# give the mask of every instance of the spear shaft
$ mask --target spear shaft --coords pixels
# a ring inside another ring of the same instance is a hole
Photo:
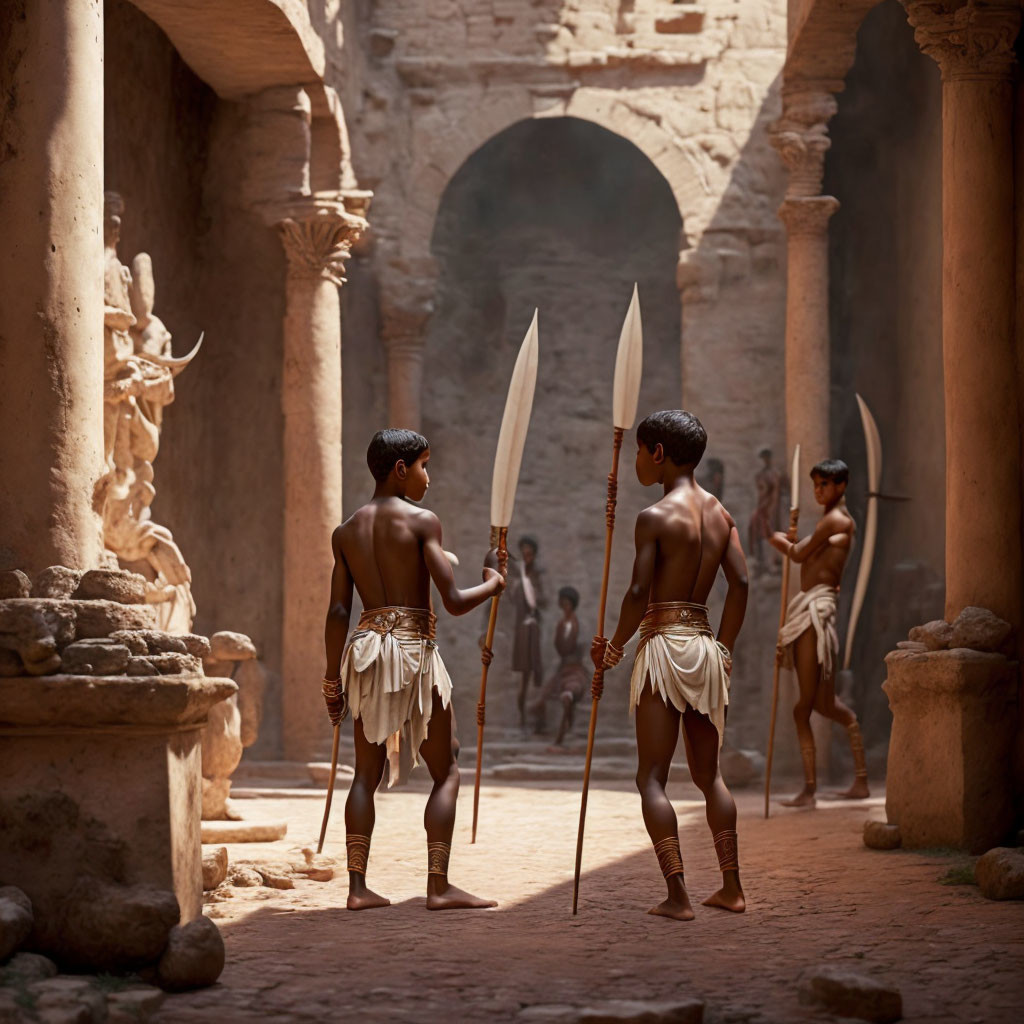
[[[573,895],[573,915],[577,914],[583,843],[591,767],[595,738],[599,702],[603,691],[604,668],[597,667],[592,678],[592,699],[576,850]],[[604,633],[617,493],[617,483],[619,459],[624,433],[623,428],[614,427],[612,465],[607,481],[605,552],[599,606],[597,635],[603,637]]]

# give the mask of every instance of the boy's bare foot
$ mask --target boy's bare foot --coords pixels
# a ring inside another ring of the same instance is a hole
[[[866,779],[856,779],[848,790],[831,793],[830,796],[833,799],[845,799],[850,800],[870,798],[870,791]]]
[[[815,808],[816,804],[815,791],[804,786],[804,789],[796,796],[788,800],[781,800],[780,805],[788,807],[798,807]]]
[[[476,909],[492,908],[497,906],[497,902],[480,898],[472,895],[447,883],[440,883],[434,892],[432,884],[428,889],[426,904],[427,910]]]
[[[726,885],[702,902],[704,906],[715,907],[735,913],[744,913],[746,904],[744,896],[741,890],[737,890],[734,886]]]
[[[364,887],[360,892],[350,892],[347,901],[347,910],[356,911],[389,906],[391,901]]]
[[[675,898],[669,898],[648,911],[649,915],[660,916],[681,921],[689,921],[694,919],[695,914],[685,893],[682,900]]]

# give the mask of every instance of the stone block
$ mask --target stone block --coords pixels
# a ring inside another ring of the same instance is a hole
[[[991,900],[1024,900],[1024,849],[997,847],[988,851],[979,858],[975,866],[975,878],[984,896]]]
[[[223,939],[215,923],[206,917],[200,916],[194,920],[172,930],[166,949],[158,964],[157,977],[160,986],[167,991],[180,991],[212,985],[224,970],[225,952]]]
[[[256,649],[251,639],[243,634],[227,631],[220,631],[210,636],[210,656],[214,659],[225,661],[240,661],[258,657]]]
[[[148,647],[144,635],[144,631],[117,630],[108,637],[111,641],[122,644],[127,647],[133,656],[145,656],[148,652]]]
[[[146,651],[141,653],[150,654],[176,653],[183,654],[190,653],[183,637],[175,636],[159,630],[141,630],[137,635],[146,643]]]
[[[38,954],[27,952],[20,952],[13,956],[0,971],[0,985],[10,985],[23,986],[33,982],[53,977],[57,974],[57,968],[53,961],[46,957]]]
[[[125,672],[131,655],[128,647],[103,639],[77,641],[67,646],[61,653],[62,672],[75,675],[118,675]]]
[[[129,659],[126,669],[126,674],[135,677],[147,677],[159,675],[156,666],[146,657],[138,657],[134,656]]]
[[[703,8],[697,7],[690,7],[682,9],[667,8],[663,13],[656,15],[654,24],[655,32],[659,34],[697,34],[701,32],[704,24],[705,12]]]
[[[156,626],[156,611],[154,606],[142,604],[123,604],[111,601],[95,600],[77,603],[74,606],[75,635],[79,639],[106,637],[117,630],[129,630],[134,631],[152,629]]]
[[[886,779],[886,819],[899,828],[904,848],[947,846],[982,853],[1006,837],[1014,819],[1010,768],[1017,721],[1017,665],[1000,655],[958,648],[920,653],[897,650],[886,657],[888,676],[883,686],[893,715]]]
[[[881,850],[891,850],[901,847],[902,840],[899,827],[885,822],[869,820],[864,823],[863,834],[864,844],[869,848]]]
[[[31,582],[26,574],[20,570],[10,570],[0,571],[0,600],[15,598],[28,598],[31,593]]]
[[[253,867],[242,865],[233,865],[230,869],[227,877],[227,881],[231,886],[244,888],[257,887],[262,885],[262,877]]]
[[[295,884],[286,865],[255,864],[254,866],[265,886],[281,890],[294,889]]]
[[[21,659],[15,651],[0,647],[0,677],[12,677],[25,675],[26,671]]]
[[[109,569],[94,569],[84,573],[73,596],[76,600],[102,600],[125,604],[146,604],[146,578],[139,574]]]
[[[210,641],[205,637],[194,634],[184,634],[177,638],[185,647],[186,652],[191,656],[202,659],[208,656],[210,652]]]
[[[612,1001],[595,1006],[582,1008],[574,1019],[581,1024],[702,1024],[704,1005],[702,1000],[694,998],[659,1001],[644,1001],[634,1000]]]
[[[202,861],[203,891],[209,891],[215,889],[226,879],[228,868],[228,856],[226,847],[221,846],[203,853]]]
[[[0,890],[0,961],[4,961],[19,949],[31,933],[33,925],[33,913],[31,901],[25,893],[15,886],[2,886]]]
[[[165,993],[159,988],[148,985],[132,985],[134,986],[107,994],[107,1024],[139,1024],[146,1021],[159,1009],[165,998]]]
[[[298,851],[292,851],[301,853],[302,860],[294,859],[290,862],[290,869],[295,873],[300,874],[313,881],[326,882],[332,880],[336,872],[337,862],[332,858],[325,855],[316,854],[311,847],[305,847]]]
[[[922,625],[913,627],[908,634],[909,640],[921,644],[928,650],[938,650],[947,649],[952,646],[951,641],[953,637],[953,626],[944,620],[933,620]]]
[[[963,609],[951,625],[952,633],[949,643],[950,648],[966,648],[979,651],[994,652],[1003,651],[1013,632],[1011,624],[1003,620],[987,609],[973,606],[968,606]]]
[[[45,1024],[103,1024],[107,1021],[106,999],[103,994],[84,978],[58,976],[33,983],[26,991],[32,1000],[35,1019]]]
[[[259,823],[216,820],[218,821],[201,821],[201,837],[204,844],[251,842],[272,842],[283,838],[287,833],[287,821],[271,821]]]
[[[77,570],[58,565],[48,567],[36,575],[33,586],[34,596],[38,598],[59,599],[70,599],[77,589],[84,574],[82,570]]]
[[[157,673],[161,675],[175,675],[184,674],[197,675],[201,673],[201,661],[188,654],[169,652],[148,655],[146,660],[155,668]]]
[[[802,1004],[820,1006],[836,1016],[887,1024],[898,1021],[902,1018],[902,998],[899,989],[863,975],[837,967],[816,967],[804,973],[799,983],[799,997]]]

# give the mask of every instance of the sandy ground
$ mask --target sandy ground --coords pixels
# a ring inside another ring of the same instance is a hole
[[[668,999],[695,995],[705,1000],[705,1021],[778,1022],[831,1019],[797,1001],[800,972],[815,964],[836,964],[896,985],[902,990],[906,1021],[990,1023],[1019,1020],[1024,993],[1024,904],[986,902],[974,885],[957,883],[971,859],[945,852],[868,851],[859,838],[865,817],[881,817],[881,797],[858,805],[820,804],[817,811],[778,810],[765,822],[757,792],[738,793],[740,854],[749,911],[740,917],[697,905],[697,920],[680,924],[644,913],[664,895],[663,885],[641,821],[638,796],[627,783],[601,783],[591,789],[579,916],[571,916],[572,873],[579,805],[579,788],[562,783],[488,786],[482,791],[479,842],[469,845],[472,783],[465,775],[450,871],[452,883],[500,901],[497,910],[429,913],[424,906],[426,855],[422,824],[424,786],[381,794],[367,881],[394,902],[390,908],[356,914],[345,911],[345,871],[326,884],[300,880],[294,890],[234,889],[232,898],[208,907],[226,937],[228,962],[220,982],[209,990],[169,997],[156,1019],[163,1024],[194,1022],[419,1021],[515,1021],[525,1009],[545,1004],[595,1006],[608,999]],[[248,821],[284,817],[290,822],[288,838],[270,846],[229,846],[231,859],[275,857],[316,840],[323,792],[299,795],[238,801]],[[679,815],[687,884],[695,904],[715,890],[720,878],[699,795],[688,782],[670,789]],[[343,792],[339,792],[325,850],[344,862]]]

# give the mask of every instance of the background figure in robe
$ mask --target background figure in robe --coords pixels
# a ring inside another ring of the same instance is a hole
[[[539,698],[531,705],[531,709],[539,719],[545,715],[547,699],[559,699],[562,714],[554,746],[561,747],[572,726],[575,706],[589,687],[590,673],[584,668],[579,640],[579,627],[576,612],[579,601],[579,594],[575,588],[567,586],[558,591],[558,603],[563,615],[555,627],[554,646],[560,657],[560,665],[545,685]]]
[[[544,572],[537,563],[538,542],[531,536],[525,535],[519,541],[520,560],[509,572],[509,587],[515,612],[512,670],[521,676],[517,702],[521,728],[526,729],[527,694],[531,680],[534,686],[539,687],[543,680],[543,661],[541,651],[541,612],[547,603],[544,587]],[[543,703],[540,703],[534,729],[539,733],[545,728],[546,718]]]
[[[749,520],[748,533],[748,546],[757,574],[763,573],[767,568],[778,569],[780,565],[778,557],[772,555],[771,566],[766,566],[764,558],[764,541],[769,540],[779,528],[779,513],[782,483],[782,474],[772,464],[772,450],[764,446],[758,454],[764,464],[755,477],[756,499],[756,507]]]

